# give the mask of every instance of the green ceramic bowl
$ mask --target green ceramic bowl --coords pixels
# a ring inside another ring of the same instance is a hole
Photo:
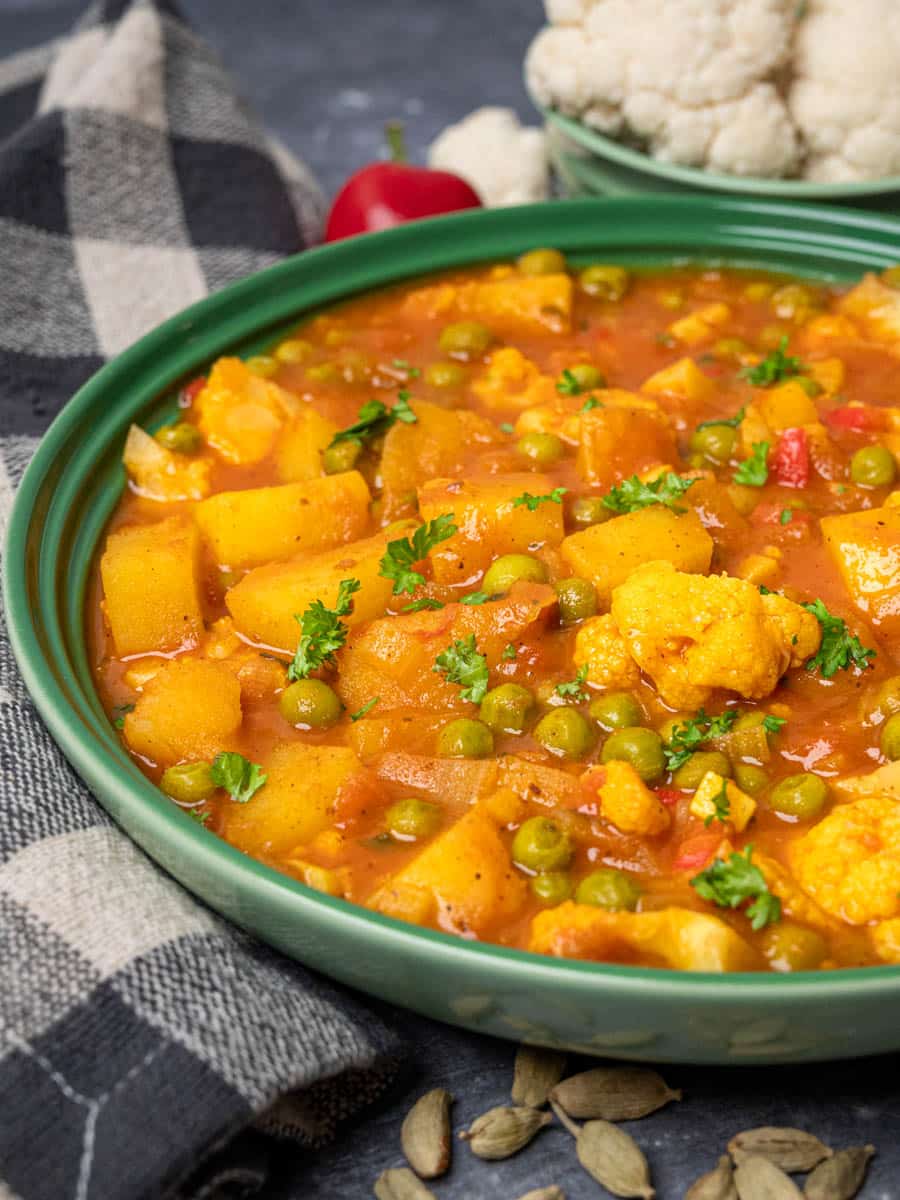
[[[94,692],[82,631],[85,586],[95,548],[125,481],[119,458],[129,422],[160,422],[172,407],[173,388],[225,351],[257,351],[299,316],[358,292],[440,268],[510,256],[536,245],[554,245],[581,261],[592,256],[640,264],[693,260],[762,265],[832,279],[849,279],[900,259],[900,224],[866,214],[742,201],[670,198],[649,200],[565,202],[454,215],[310,251],[227,289],[167,322],[105,368],[75,396],[47,433],[24,479],[13,510],[6,558],[5,595],[13,644],[26,683],[54,738],[112,816],[163,867],[216,910],[290,955],[354,987],[437,1018],[501,1036],[633,1058],[720,1063],[800,1061],[900,1049],[900,969],[884,968],[786,976],[686,974],[538,957],[416,928],[314,892],[243,855],[194,823],[150,784],[124,754]]]

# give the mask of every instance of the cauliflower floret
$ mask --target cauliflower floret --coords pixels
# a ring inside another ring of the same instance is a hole
[[[644,783],[636,771],[628,762],[611,761],[601,768],[595,768],[590,778],[596,781],[601,814],[620,831],[645,836],[655,836],[667,831],[671,824],[671,813]]]
[[[547,199],[549,178],[545,132],[539,128],[522,126],[513,109],[487,106],[476,110],[459,122],[444,129],[428,149],[429,166],[454,172],[472,185],[487,206],[511,205]]]
[[[873,950],[884,962],[892,964],[900,964],[900,918],[893,918],[888,920],[880,922],[869,931],[869,937]]]
[[[628,645],[616,626],[610,613],[585,620],[580,627],[576,636],[573,659],[576,667],[588,666],[587,681],[598,688],[629,690],[639,683],[640,674],[637,666],[629,654]]]
[[[493,352],[488,367],[484,374],[474,380],[472,389],[482,402],[492,408],[511,409],[524,409],[536,405],[551,405],[556,394],[555,380],[549,376],[543,375],[534,363],[514,347],[504,347]]]
[[[827,913],[856,925],[900,915],[900,804],[886,796],[870,796],[838,807],[789,847],[789,865],[798,883]]]
[[[790,655],[789,667],[797,667],[802,665],[818,651],[821,639],[821,627],[816,617],[801,606],[778,594],[772,593],[759,596],[767,618],[777,626],[783,643]]]
[[[819,645],[819,623],[796,604],[783,600],[771,613],[763,604],[757,588],[745,581],[724,575],[707,577],[677,572],[669,562],[652,562],[640,567],[612,592],[612,616],[638,666],[651,677],[664,701],[676,708],[696,708],[707,701],[714,687],[732,690],[751,700],[769,696],[784,671],[802,655],[814,654]],[[795,629],[799,640],[796,646],[790,645]]]
[[[804,18],[798,25],[794,55],[794,77],[788,96],[789,109],[808,147],[807,176],[816,180],[841,182],[868,179],[900,173],[900,76],[896,67],[900,56],[900,9],[895,0],[809,0]]]

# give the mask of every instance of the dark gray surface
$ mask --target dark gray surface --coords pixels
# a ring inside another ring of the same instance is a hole
[[[246,95],[273,130],[314,169],[327,192],[333,193],[346,174],[378,154],[384,121],[400,116],[406,123],[410,148],[418,158],[436,131],[482,102],[512,105],[526,118],[531,110],[521,84],[521,57],[542,16],[537,0],[390,0],[386,3],[345,0],[184,0],[183,8],[232,68]],[[633,1127],[651,1163],[660,1200],[678,1200],[694,1177],[711,1167],[726,1140],[740,1129],[764,1123],[786,1123],[808,1128],[837,1146],[872,1141],[880,1150],[862,1195],[865,1200],[900,1199],[900,1056],[888,1058],[801,1068],[665,1069],[670,1083],[685,1088],[685,1101]],[[409,1070],[387,1097],[332,1146],[311,1155],[289,1148],[268,1149],[274,1171],[266,1200],[363,1200],[380,1170],[400,1163],[399,1125],[413,1098],[430,1087],[443,1085],[458,1097],[454,1115],[458,1129],[488,1107],[507,1101],[514,1049],[509,1045],[440,1026],[408,1014],[388,1011],[385,1015],[407,1034],[411,1049]],[[458,1143],[452,1173],[433,1187],[439,1200],[512,1200],[528,1189],[554,1182],[564,1185],[569,1200],[586,1200],[606,1194],[578,1168],[568,1134],[551,1127],[528,1150],[506,1163],[484,1164]],[[65,31],[83,5],[68,0],[0,0],[0,55]]]

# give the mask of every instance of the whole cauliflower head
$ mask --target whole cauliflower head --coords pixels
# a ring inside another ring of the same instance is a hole
[[[487,106],[475,110],[462,120],[444,129],[429,148],[428,159],[430,167],[454,172],[469,182],[486,206],[510,205],[547,199],[549,175],[545,132],[540,128],[522,126],[513,109]]]
[[[527,81],[536,100],[605,133],[629,135],[641,139],[657,158],[741,175],[782,176],[795,171],[800,160],[800,143],[786,106],[774,84],[791,51],[795,0],[547,0],[549,26],[534,39],[526,60]]]

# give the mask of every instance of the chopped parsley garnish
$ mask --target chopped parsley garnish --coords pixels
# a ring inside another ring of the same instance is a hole
[[[434,598],[425,596],[417,599],[409,604],[405,605],[402,611],[405,613],[410,613],[428,610],[439,610],[445,606],[442,602]]]
[[[757,866],[751,862],[753,846],[748,844],[744,853],[733,852],[727,862],[718,858],[706,869],[689,881],[701,898],[712,902],[721,907],[736,909],[747,900],[753,900],[745,911],[755,931],[781,919],[781,901],[770,892],[764,876]]]
[[[376,696],[371,699],[360,709],[356,712],[350,715],[351,722],[356,722],[368,714],[380,700],[380,696]]]
[[[508,661],[514,661],[517,656],[517,651],[515,645],[512,643],[507,644],[502,653],[502,659]]]
[[[567,368],[562,371],[560,378],[556,381],[556,389],[560,394],[570,396],[576,396],[582,393],[584,389],[582,385],[574,374],[570,369]]]
[[[585,413],[597,408],[601,408],[604,407],[603,403],[594,395],[587,397],[580,410],[581,413]]]
[[[113,720],[114,727],[118,730],[122,730],[124,726],[124,722],[126,714],[134,710],[134,703],[127,703],[121,705],[115,706],[113,710],[114,715]]]
[[[293,681],[308,677],[313,671],[334,660],[334,655],[344,644],[348,630],[340,619],[352,611],[352,595],[360,589],[360,582],[355,579],[345,579],[340,582],[335,608],[329,610],[320,599],[315,599],[301,615],[294,614],[301,627],[301,635],[291,663],[288,668],[288,678]]]
[[[480,591],[475,591],[461,598],[459,602],[464,605],[473,606],[481,605],[488,601],[490,597],[486,592]]]
[[[807,603],[802,606],[816,617],[821,627],[821,643],[817,654],[804,665],[808,671],[819,670],[823,678],[830,679],[840,670],[846,670],[852,666],[862,670],[874,665],[869,660],[876,656],[876,650],[863,647],[858,637],[849,633],[844,620],[829,613],[821,599],[817,599],[812,603]]]
[[[697,430],[701,430],[710,427],[721,426],[725,426],[733,428],[738,428],[742,422],[746,412],[746,408],[742,407],[734,417],[728,418],[717,418],[702,422],[697,426]]]
[[[714,717],[709,716],[701,706],[695,717],[673,727],[669,740],[663,747],[668,771],[674,771],[689,761],[695,751],[704,743],[712,739],[723,736],[729,732],[740,714],[738,709],[729,709]]]
[[[444,675],[448,682],[462,685],[461,698],[477,704],[484,698],[488,687],[488,669],[486,657],[477,651],[474,633],[457,640],[436,658],[433,670]]]
[[[779,521],[782,526],[786,526],[792,521],[793,513],[790,508],[786,508],[780,511]]]
[[[421,374],[421,369],[410,364],[407,360],[396,358],[392,360],[392,366],[400,370],[404,371],[409,379],[418,378]]]
[[[588,666],[584,665],[577,672],[573,681],[562,682],[556,685],[555,691],[559,696],[572,699],[577,703],[583,703],[588,697],[588,693],[582,686],[587,678]]]
[[[514,433],[514,425],[508,422],[502,422],[499,426],[500,430],[505,433],[510,434]]]
[[[660,347],[667,348],[673,348],[676,344],[676,340],[674,336],[665,332],[660,332],[655,335],[655,341]]]
[[[762,726],[767,733],[775,734],[779,733],[786,723],[786,719],[778,717],[772,714],[766,714],[763,719]]]
[[[259,789],[266,783],[267,777],[259,764],[253,763],[237,752],[222,752],[217,755],[211,766],[211,777],[214,784],[225,789],[233,801],[240,803],[247,803]]]
[[[684,478],[670,471],[649,483],[643,483],[635,474],[614,488],[602,499],[604,506],[618,513],[629,513],[657,504],[664,505],[676,513],[687,512],[686,508],[678,505],[677,500],[697,481],[692,478]]]
[[[411,568],[426,557],[430,550],[443,541],[453,536],[458,531],[451,514],[443,514],[418,527],[410,538],[397,539],[388,543],[386,551],[380,561],[380,575],[393,581],[393,594],[412,593],[425,582],[424,576]]]
[[[776,595],[780,593],[775,592],[764,585],[760,584],[758,588],[760,595]]]
[[[353,441],[361,445],[366,441],[382,436],[399,420],[405,423],[414,423],[418,419],[408,404],[408,393],[400,392],[393,407],[389,409],[382,401],[373,399],[362,405],[359,411],[357,421],[336,433],[329,444],[329,448],[346,441]]]
[[[206,826],[211,818],[212,814],[209,810],[202,809],[199,805],[185,810],[192,820],[204,827]]]
[[[755,366],[742,368],[741,377],[753,386],[764,388],[773,386],[785,379],[802,374],[805,368],[798,358],[787,355],[788,337],[784,336],[777,347]]]
[[[751,456],[739,464],[734,473],[734,482],[748,486],[761,487],[767,482],[768,476],[767,456],[769,449],[769,442],[753,443]]]
[[[715,819],[723,824],[729,820],[731,814],[730,807],[730,803],[727,791],[727,779],[723,778],[719,791],[711,798],[715,810],[704,819],[704,826],[708,828]]]
[[[550,493],[536,496],[527,491],[514,499],[512,507],[527,506],[529,512],[535,512],[541,503],[550,502],[562,504],[562,497],[567,493],[568,489],[561,486],[553,489]]]

